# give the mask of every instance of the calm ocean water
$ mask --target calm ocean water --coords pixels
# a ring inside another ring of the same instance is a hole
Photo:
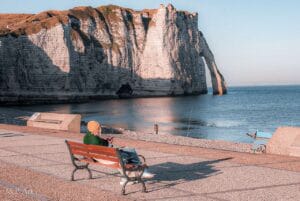
[[[147,132],[153,132],[153,124],[158,123],[160,132],[197,138],[216,139],[239,142],[252,142],[252,139],[245,135],[248,132],[263,131],[272,133],[280,126],[300,126],[300,86],[262,86],[258,87],[230,87],[228,95],[222,96],[212,96],[211,94],[198,96],[182,97],[146,98],[115,100],[107,100],[78,104],[64,104],[44,105],[4,107],[0,107],[0,122],[23,124],[22,121],[16,120],[15,117],[25,115],[29,115],[35,112],[43,112],[74,113],[82,115],[83,121],[96,120],[108,126],[119,127],[132,130]]]

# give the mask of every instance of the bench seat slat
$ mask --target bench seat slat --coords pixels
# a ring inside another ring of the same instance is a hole
[[[108,157],[107,156],[98,154],[90,153],[90,157],[91,156],[96,159],[100,159],[109,161],[117,163],[119,163],[119,159],[118,158]]]
[[[88,162],[86,163],[92,164],[104,166],[115,169],[119,169],[120,167],[119,163],[111,164],[102,163],[97,161],[98,162],[91,162],[90,160],[82,159],[79,161],[84,162]]]
[[[72,151],[72,154],[75,155],[83,156],[88,158],[92,158],[88,152],[84,152],[76,150]]]
[[[92,158],[104,160],[113,162],[118,163],[119,163],[119,159],[118,158],[108,157],[104,155],[97,154],[91,153],[88,154],[92,157]]]
[[[109,153],[113,154],[111,155],[116,155],[117,151],[116,153],[116,148],[107,147],[103,146],[95,145],[87,145],[87,146],[89,150],[98,151]]]

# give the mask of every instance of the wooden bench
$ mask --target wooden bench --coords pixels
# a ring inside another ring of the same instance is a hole
[[[72,163],[75,168],[71,175],[71,181],[74,181],[74,175],[77,170],[82,169],[86,169],[89,174],[89,179],[92,179],[92,172],[88,165],[93,164],[103,166],[114,169],[121,170],[123,175],[127,180],[122,187],[121,194],[125,196],[125,189],[128,182],[137,182],[142,184],[142,192],[146,192],[146,187],[144,182],[142,178],[144,171],[147,166],[145,163],[145,159],[143,156],[139,155],[141,159],[142,164],[138,165],[130,164],[125,164],[121,157],[121,152],[118,148],[114,148],[95,145],[88,145],[81,143],[65,140],[69,151]],[[135,172],[134,176],[128,174],[131,172]]]

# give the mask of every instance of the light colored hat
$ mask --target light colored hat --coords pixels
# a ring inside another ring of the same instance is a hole
[[[89,121],[87,125],[88,132],[89,131],[92,133],[94,133],[101,130],[100,124],[96,121]]]

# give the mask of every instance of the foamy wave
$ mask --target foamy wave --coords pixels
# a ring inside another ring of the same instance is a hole
[[[218,127],[225,128],[236,127],[240,126],[244,124],[245,123],[237,121],[223,120],[216,120],[212,122],[208,122],[207,125],[209,127]]]

